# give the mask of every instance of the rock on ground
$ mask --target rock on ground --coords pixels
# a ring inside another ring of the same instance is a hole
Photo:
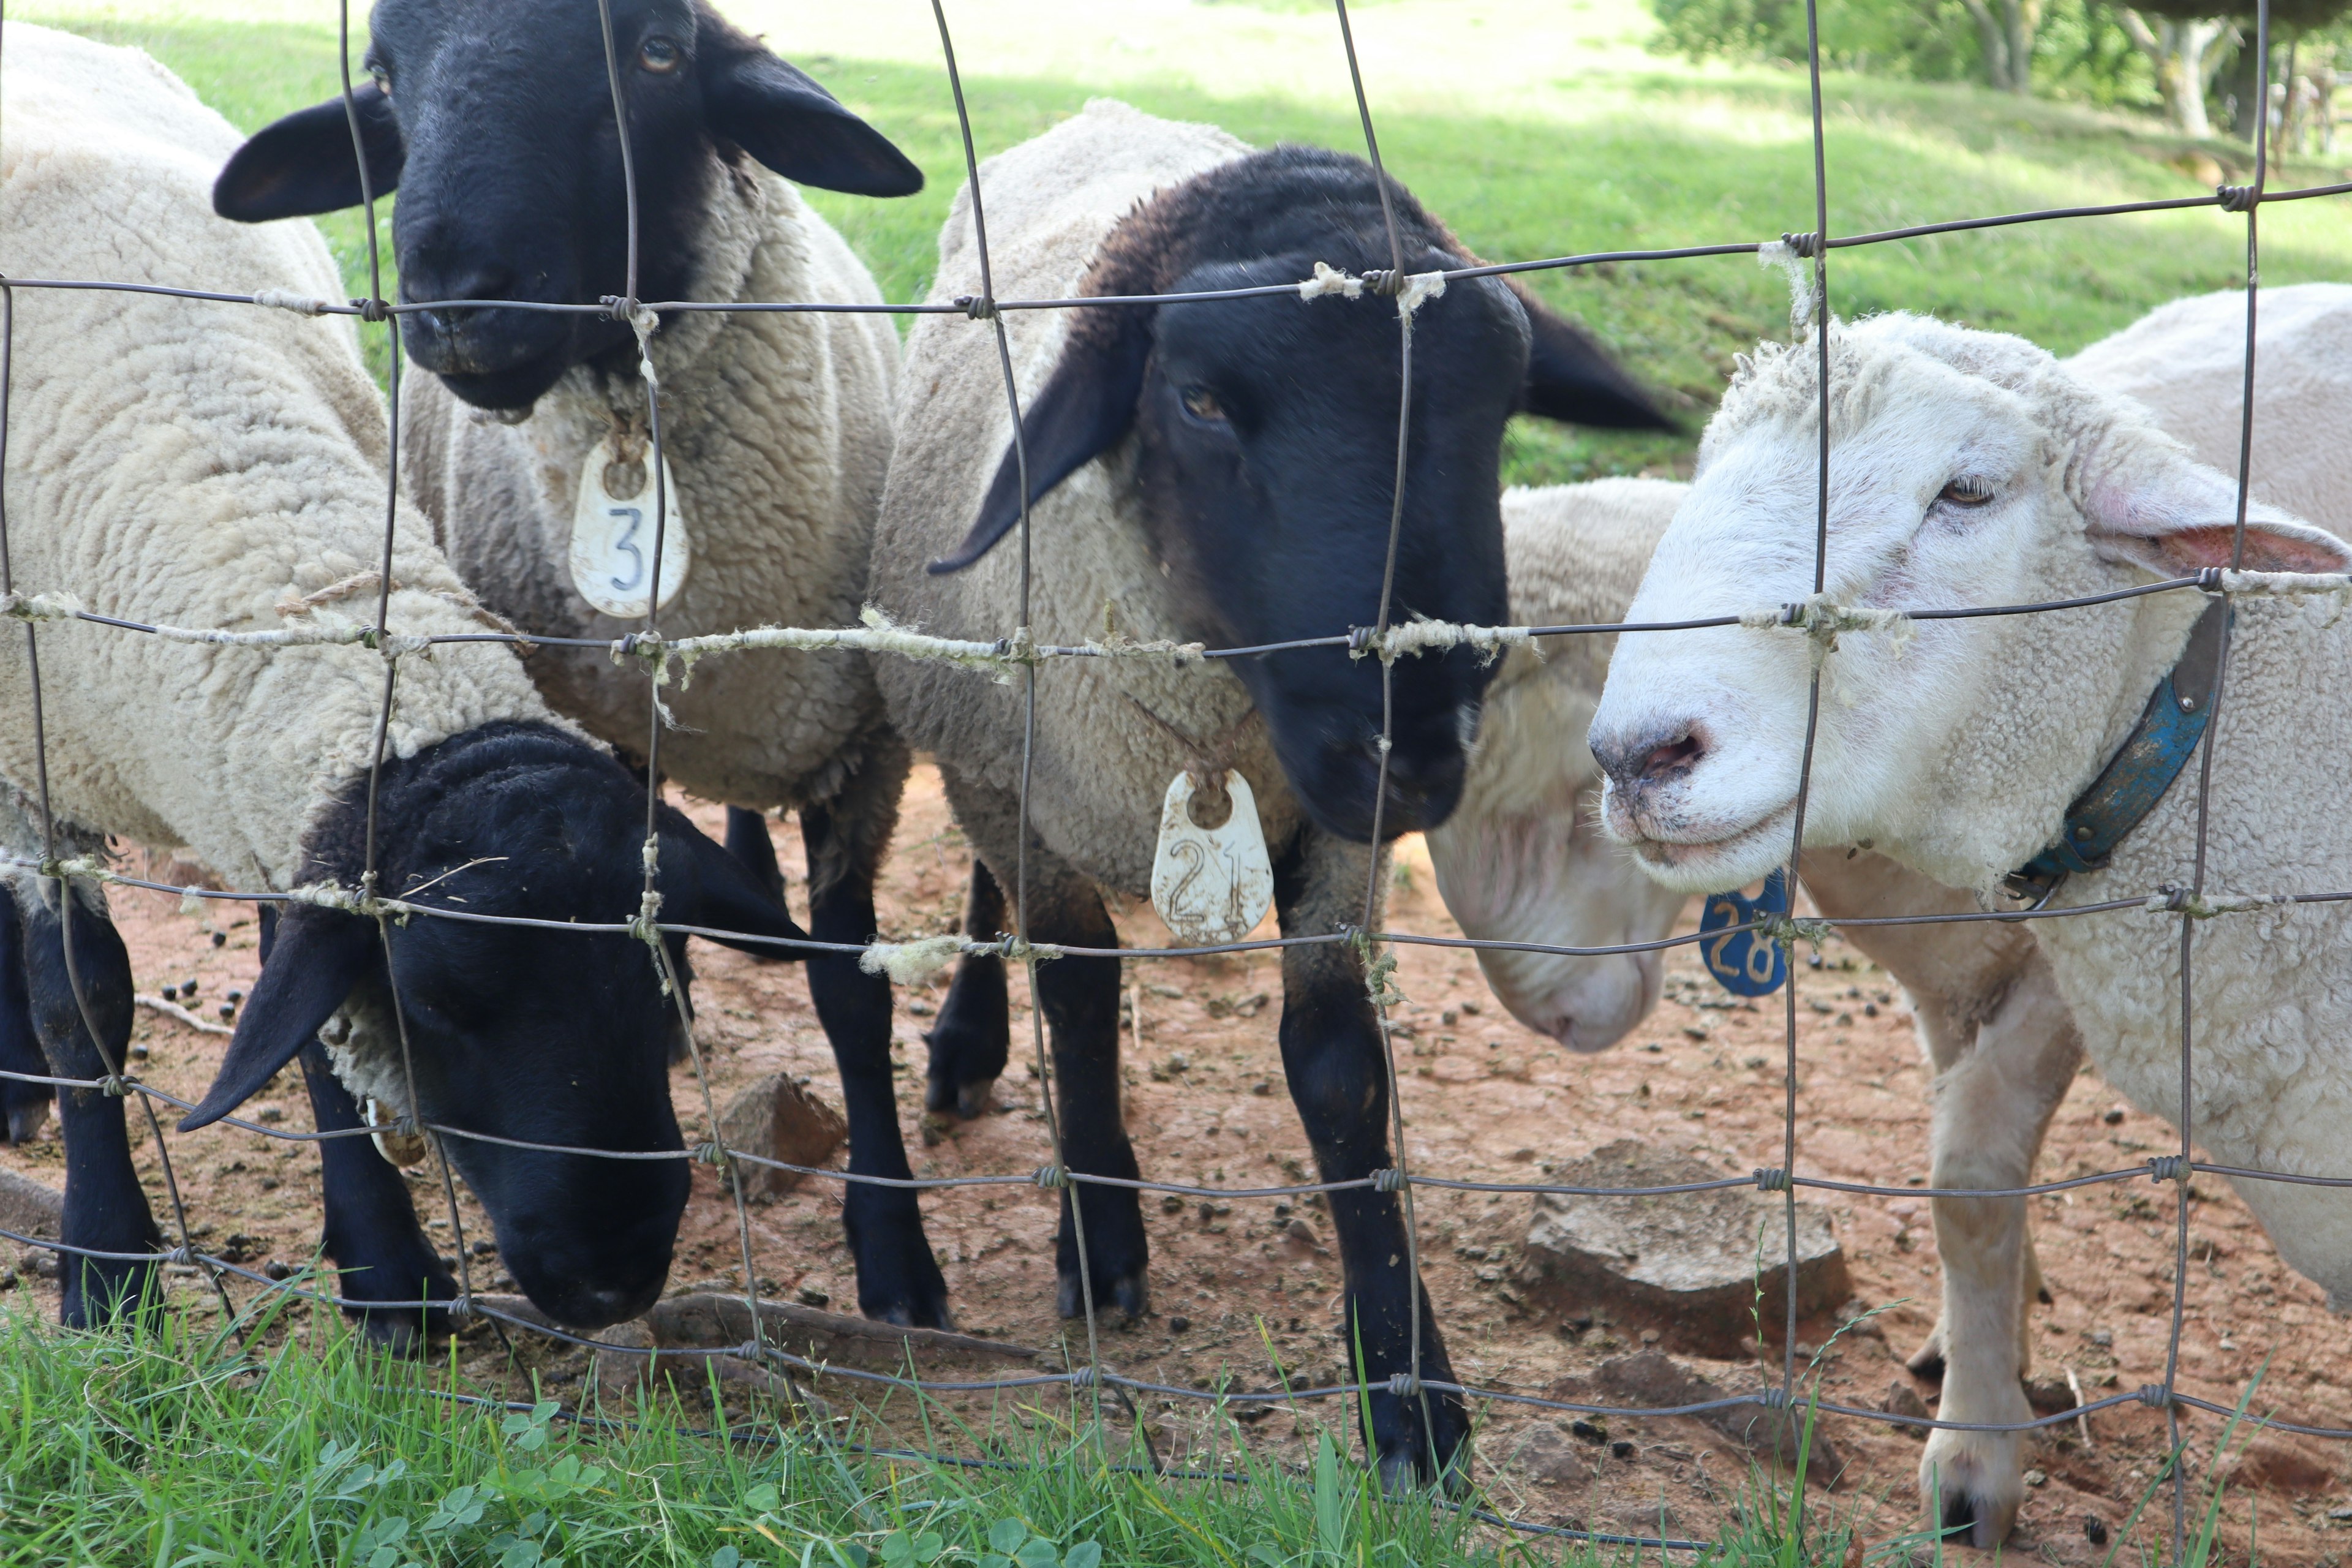
[[[735,1094],[720,1116],[720,1133],[729,1149],[800,1166],[825,1166],[845,1140],[845,1125],[840,1114],[807,1090],[788,1073],[768,1074]],[[803,1179],[803,1174],[746,1162],[740,1166],[745,1196],[772,1195],[794,1190]]]
[[[1570,1307],[1654,1323],[1672,1348],[1708,1357],[1737,1358],[1753,1337],[1759,1316],[1769,1337],[1784,1320],[1787,1279],[1784,1200],[1779,1195],[1726,1187],[1712,1191],[1633,1197],[1538,1194],[1523,1256],[1528,1280]],[[1551,1179],[1562,1186],[1645,1187],[1721,1180],[1722,1172],[1688,1156],[1627,1138],[1557,1168]],[[1832,1309],[1852,1295],[1845,1260],[1824,1211],[1801,1200],[1798,1205],[1798,1308],[1801,1318]]]

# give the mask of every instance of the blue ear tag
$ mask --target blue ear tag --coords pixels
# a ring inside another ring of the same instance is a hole
[[[1759,897],[1751,900],[1736,890],[1706,896],[1700,928],[1700,949],[1706,967],[1717,983],[1734,994],[1754,997],[1773,994],[1784,984],[1788,977],[1787,952],[1760,931],[1727,929],[1744,926],[1764,915],[1786,915],[1791,909],[1785,868],[1769,874]]]

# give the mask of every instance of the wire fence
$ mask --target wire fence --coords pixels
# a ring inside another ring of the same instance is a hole
[[[350,301],[102,279],[0,278],[0,461],[6,457],[16,289],[107,290],[356,319],[385,331],[391,458],[374,616],[364,625],[247,632],[145,623],[82,605],[65,584],[17,589],[0,498],[0,612],[23,625],[37,776],[10,781],[38,805],[41,858],[0,860],[39,878],[152,889],[189,899],[332,907],[375,922],[388,963],[393,923],[415,918],[633,936],[643,943],[676,1007],[712,1135],[688,1149],[616,1150],[530,1142],[406,1118],[393,1130],[426,1135],[456,1240],[457,1299],[362,1301],[258,1272],[195,1247],[156,1105],[194,1109],[111,1060],[96,1079],[0,1072],[0,1079],[136,1098],[154,1144],[178,1244],[163,1252],[105,1252],[2,1230],[16,1244],[100,1261],[190,1264],[202,1271],[233,1328],[289,1298],[354,1310],[440,1310],[619,1356],[743,1357],[803,1377],[848,1380],[929,1394],[1066,1388],[1073,1394],[1109,1391],[1173,1399],[1295,1405],[1384,1392],[1420,1402],[1426,1433],[1429,1394],[1578,1415],[1635,1419],[1813,1406],[1825,1415],[1924,1430],[2031,1433],[2129,1404],[2162,1411],[2170,1442],[2174,1562],[2181,1560],[2186,1503],[2179,1413],[2196,1409],[2309,1436],[2352,1440],[2352,1430],[2245,1413],[2187,1394],[2178,1385],[2189,1257],[2189,1175],[2352,1189],[2352,1180],[2221,1165],[2195,1159],[2192,1085],[2195,934],[2201,920],[2283,905],[2352,901],[2352,891],[2225,898],[2205,894],[2208,800],[2218,736],[2201,751],[2193,880],[2100,902],[2054,908],[1830,921],[1767,914],[1705,935],[1752,931],[1789,950],[1833,928],[2054,920],[2137,910],[2178,918],[2180,1047],[2179,1150],[2134,1165],[2046,1183],[1994,1188],[1842,1183],[1800,1170],[1797,1096],[1800,1032],[1795,984],[1785,988],[1781,1163],[1745,1176],[1644,1187],[1483,1182],[1409,1172],[1389,1005],[1376,974],[1384,950],[1402,944],[1594,958],[1696,944],[1701,934],[1588,948],[1379,931],[1381,857],[1373,856],[1360,923],[1316,933],[1190,947],[1103,948],[1032,943],[1026,917],[1031,776],[1040,674],[1061,659],[1137,658],[1192,666],[1278,651],[1326,648],[1380,661],[1383,712],[1373,838],[1386,799],[1393,660],[1460,645],[1490,651],[1542,638],[1740,626],[1806,635],[1833,658],[1837,632],[1927,621],[2041,614],[2157,595],[2352,596],[2352,575],[2242,572],[2252,427],[2262,205],[2352,194],[2352,183],[2268,190],[2268,126],[2257,118],[2252,182],[2202,196],[2025,211],[1843,236],[1831,233],[1818,18],[1807,0],[1814,229],[1769,240],[1593,252],[1449,269],[1424,276],[1447,281],[1597,266],[1754,254],[1777,242],[1809,265],[1820,399],[1812,599],[1743,614],[1675,622],[1477,627],[1391,619],[1412,419],[1412,288],[1344,0],[1333,0],[1341,52],[1382,205],[1391,268],[1346,282],[1398,301],[1401,401],[1388,543],[1377,619],[1331,634],[1237,648],[1106,637],[1068,646],[1033,640],[1027,458],[1005,312],[1134,307],[1297,294],[1305,283],[1170,294],[995,300],[979,161],[944,0],[930,0],[967,177],[982,292],[943,304],[638,300],[638,188],[629,134],[619,135],[629,230],[626,289],[593,304],[499,300],[385,300],[369,164],[352,94],[349,0],[339,0],[339,59],[367,220],[368,298]],[[1086,1363],[1065,1372],[956,1381],[821,1364],[768,1342],[743,1183],[746,1166],[914,1191],[961,1186],[1110,1187],[1189,1197],[1271,1199],[1370,1189],[1402,1200],[1411,1277],[1421,1277],[1415,1190],[1634,1198],[1745,1188],[1783,1194],[1787,1288],[1780,1379],[1727,1397],[1673,1406],[1611,1406],[1422,1377],[1421,1292],[1412,1290],[1411,1366],[1391,1377],[1302,1388],[1213,1391],[1135,1379],[1105,1363],[1081,1204],[1068,1204],[1081,1277]],[[1020,477],[1020,595],[1013,626],[995,641],[927,637],[868,611],[863,626],[774,627],[702,637],[666,637],[650,606],[641,630],[610,642],[509,630],[419,637],[389,624],[400,474],[401,315],[467,306],[605,316],[634,327],[646,384],[654,521],[651,581],[659,582],[667,512],[660,398],[647,341],[660,315],[690,311],[960,314],[993,335]],[[1854,609],[1824,598],[1830,486],[1830,252],[1932,235],[2201,207],[2243,217],[2246,247],[2244,383],[2231,567],[2094,595],[2027,604]],[[697,1035],[664,936],[714,936],[803,952],[855,953],[877,967],[895,958],[994,957],[1029,970],[1060,956],[1158,960],[1336,944],[1372,973],[1396,1164],[1353,1179],[1244,1187],[1127,1179],[1069,1168],[1039,1007],[1028,1013],[1051,1161],[1032,1173],[901,1179],[789,1163],[726,1144]],[[1013,932],[989,942],[953,932],[908,942],[847,944],[712,930],[658,919],[656,814],[661,799],[662,683],[681,662],[776,649],[952,661],[1019,682],[1029,728],[1024,743]],[[2174,1186],[2174,1268],[2163,1380],[2018,1424],[1956,1422],[1808,1399],[1798,1369],[1798,1190],[1934,1199],[2034,1196],[2143,1178]],[[39,672],[41,626],[68,620],[193,645],[258,649],[355,644],[381,652],[385,667],[368,779],[365,869],[357,886],[196,890],[122,874],[96,855],[61,856]],[[402,662],[448,643],[604,648],[647,678],[646,870],[639,910],[574,921],[489,914],[377,891],[377,786]],[[697,1161],[719,1167],[734,1205],[751,1338],[740,1345],[647,1348],[574,1333],[489,1305],[475,1292],[446,1139],[632,1162]],[[1793,885],[1811,786],[1823,659],[1814,660],[1787,873]],[[1692,1552],[1705,1542],[1541,1525],[1476,1510],[1476,1518],[1522,1532]],[[597,0],[614,121],[630,122],[608,0]],[[223,1124],[289,1143],[373,1135],[384,1127],[299,1132],[230,1116]],[[91,1039],[105,1050],[69,937],[64,947],[74,998]],[[407,1021],[389,988],[412,1107],[417,1105]],[[2256,59],[2267,86],[2271,7],[2257,0]],[[895,1449],[875,1454],[982,1468],[996,1461]],[[2225,690],[2230,648],[2225,621],[2212,706]],[[256,1287],[240,1308],[228,1281]]]

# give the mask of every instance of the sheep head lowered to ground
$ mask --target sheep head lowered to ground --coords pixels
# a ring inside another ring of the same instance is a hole
[[[589,302],[625,292],[628,280],[626,192],[598,6],[584,0],[379,0],[366,63],[373,80],[354,95],[374,195],[400,190],[393,230],[404,299]],[[805,76],[698,0],[614,0],[611,38],[634,132],[630,144],[639,203],[640,300],[689,299],[697,284],[700,231],[713,183],[740,177],[746,155],[798,183],[859,195],[901,196],[920,189],[922,174],[898,149]],[[415,312],[401,318],[407,351],[467,402],[490,409],[527,408],[572,365],[612,353],[634,353],[630,328],[605,316],[478,307]],[[249,222],[355,206],[362,195],[345,108],[340,97],[288,117],[259,132],[224,169],[214,193],[218,213]]]
[[[1401,381],[1396,301],[1370,292],[1303,300],[1289,293],[1083,311],[1022,423],[1031,502],[1086,465],[1129,441],[1147,544],[1169,578],[1192,634],[1213,646],[1248,646],[1329,635],[1376,622],[1389,546]],[[1496,498],[1503,425],[1520,408],[1608,428],[1664,428],[1664,416],[1584,332],[1494,279],[1463,280],[1420,305],[1414,321],[1412,454],[1398,537],[1393,617],[1496,624],[1507,608]],[[1142,203],[1108,237],[1080,290],[1088,297],[1176,293],[1296,284],[1323,264],[1354,274],[1388,268],[1391,258],[1370,166],[1338,153],[1285,145],[1251,155]],[[1234,668],[1266,721],[1284,771],[1317,826],[1359,842],[1370,837],[1383,708],[1379,665],[1311,649],[1242,658]],[[1489,666],[1466,647],[1397,662],[1384,837],[1438,824],[1453,810]],[[968,538],[934,573],[966,568],[1016,527],[1021,512],[1018,455],[1007,449]],[[1445,228],[1391,182],[1407,273],[1474,265]]]
[[[2197,461],[2132,404],[2095,392],[2027,342],[1893,314],[1832,331],[1832,468],[1825,592],[1835,603],[1864,605],[1993,605],[2074,597],[2231,563],[2236,482]],[[1846,633],[1826,663],[1805,833],[1812,844],[1867,842],[1952,886],[1986,888],[2055,839],[2065,809],[2122,740],[2203,607],[2193,595],[2138,600],[2139,608],[1922,623],[1906,648],[1886,632]],[[1606,773],[1605,824],[1662,881],[1694,892],[1743,885],[1786,861],[1805,729],[1810,651],[1802,636],[1732,627],[1624,637],[1591,735]],[[1705,437],[1692,491],[1663,539],[1629,620],[1699,618],[1804,600],[1812,591],[1818,395],[1814,348],[1765,350],[1737,380]],[[2352,561],[2344,542],[2273,508],[2252,507],[2243,564],[2256,570],[2343,571]]]
[[[397,1115],[500,1139],[625,1152],[681,1149],[666,1077],[681,1023],[651,958],[635,936],[413,916],[387,927],[340,909],[295,903],[278,918],[263,972],[209,1092],[182,1129],[202,1128],[236,1110],[324,1030],[338,1078]],[[500,723],[479,727],[385,766],[378,794],[377,885],[384,894],[469,915],[618,921],[639,908],[646,804],[641,782],[606,754],[549,725]],[[661,1291],[689,1183],[682,1161],[632,1162],[510,1147],[458,1135],[445,1140],[446,1154],[489,1213],[505,1264],[532,1300],[562,1322],[596,1327],[638,1315]],[[801,936],[738,860],[666,805],[659,815],[661,918],[675,922],[778,937]],[[310,836],[301,881],[356,888],[367,865],[364,781],[325,810]],[[683,936],[666,938],[680,984],[688,978]]]

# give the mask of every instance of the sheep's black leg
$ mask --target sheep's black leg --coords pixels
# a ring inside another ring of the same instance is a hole
[[[1007,1064],[1009,1050],[1009,1006],[1003,961],[994,956],[967,956],[961,961],[935,1025],[924,1037],[929,1051],[925,1109],[935,1112],[952,1110],[968,1121],[986,1110],[992,1088]],[[963,930],[974,941],[993,941],[1005,931],[1005,901],[1003,890],[983,863],[974,857]]]
[[[134,1001],[130,959],[98,890],[29,877],[15,880],[12,890],[31,1020],[50,1070],[58,1077],[100,1079],[126,1061]],[[68,1245],[116,1253],[149,1253],[160,1244],[160,1236],[132,1163],[124,1099],[95,1089],[67,1089],[58,1102],[68,1164],[60,1238]],[[90,1327],[152,1309],[158,1299],[153,1262],[87,1258],[62,1254],[61,1321],[69,1327]],[[65,960],[68,941],[89,1019],[103,1037],[103,1047],[89,1035]]]
[[[5,882],[0,884],[0,1071],[42,1077],[52,1076],[32,1018],[24,952],[13,895]],[[19,1147],[37,1138],[55,1094],[50,1086],[0,1078],[0,1116],[5,1116],[5,1142]]]
[[[1392,1194],[1356,1189],[1329,1194],[1329,1209],[1345,1275],[1342,1331],[1351,1361],[1375,1390],[1369,1397],[1367,1442],[1387,1489],[1400,1491],[1415,1480],[1461,1485],[1469,1464],[1467,1412],[1459,1395],[1429,1391],[1401,1396],[1382,1386],[1411,1367],[1412,1293],[1420,1293],[1421,1377],[1425,1382],[1455,1381],[1425,1291],[1410,1267],[1400,1198]],[[1349,948],[1334,944],[1284,949],[1284,1000],[1279,1036],[1289,1086],[1324,1181],[1354,1180],[1391,1165],[1389,1088],[1381,1038],[1360,961]],[[1276,866],[1276,900],[1285,935],[1321,934],[1361,920],[1370,850],[1307,831]]]
[[[404,1181],[368,1138],[341,1138],[320,1142],[324,1215],[322,1250],[340,1270],[335,1294],[355,1301],[454,1300],[457,1293],[449,1272],[420,1229]],[[341,1131],[365,1125],[356,1100],[334,1075],[324,1047],[312,1040],[298,1056],[318,1131]],[[420,1347],[427,1320],[415,1310],[346,1308],[371,1341],[402,1352]],[[277,910],[265,903],[259,907],[259,957],[266,967],[274,948]],[[435,1310],[428,1319],[432,1331],[446,1331],[446,1315]]]
[[[457,1292],[450,1272],[421,1230],[405,1182],[368,1137],[320,1142],[324,1217],[323,1249],[341,1273],[336,1294],[359,1302],[455,1300]],[[299,1058],[319,1131],[347,1131],[366,1124],[352,1094],[333,1074],[325,1049],[314,1041],[305,1046]],[[425,1329],[446,1331],[446,1313],[402,1309],[346,1308],[370,1340],[403,1352],[422,1348]]]
[[[763,887],[780,906],[785,904],[784,881],[764,813],[730,805],[726,812],[725,847],[752,870]]]
[[[1119,961],[1114,958],[1059,957],[1034,970],[1037,997],[1049,1031],[1064,1161],[1070,1171],[1134,1179],[1140,1173],[1121,1118],[1119,1075]],[[1057,1252],[1057,1308],[1064,1318],[1080,1316],[1085,1304],[1072,1206],[1073,1194],[1082,1208],[1094,1302],[1098,1311],[1114,1306],[1131,1320],[1148,1310],[1148,1246],[1136,1190],[1076,1183],[1065,1192]],[[1033,848],[1028,937],[1034,942],[1105,948],[1118,946],[1117,930],[1092,882],[1049,864]]]
[[[898,1121],[891,1059],[892,994],[887,978],[862,971],[856,953],[812,952],[806,962],[811,994],[840,1069],[853,1173],[906,1179],[911,1173]],[[903,751],[867,763],[836,799],[824,807],[803,805],[799,814],[810,868],[808,931],[818,942],[865,944],[877,934],[874,887],[907,768]],[[868,1317],[910,1326],[951,1327],[945,1279],[931,1252],[913,1190],[845,1183],[844,1224],[857,1271],[858,1309]]]

